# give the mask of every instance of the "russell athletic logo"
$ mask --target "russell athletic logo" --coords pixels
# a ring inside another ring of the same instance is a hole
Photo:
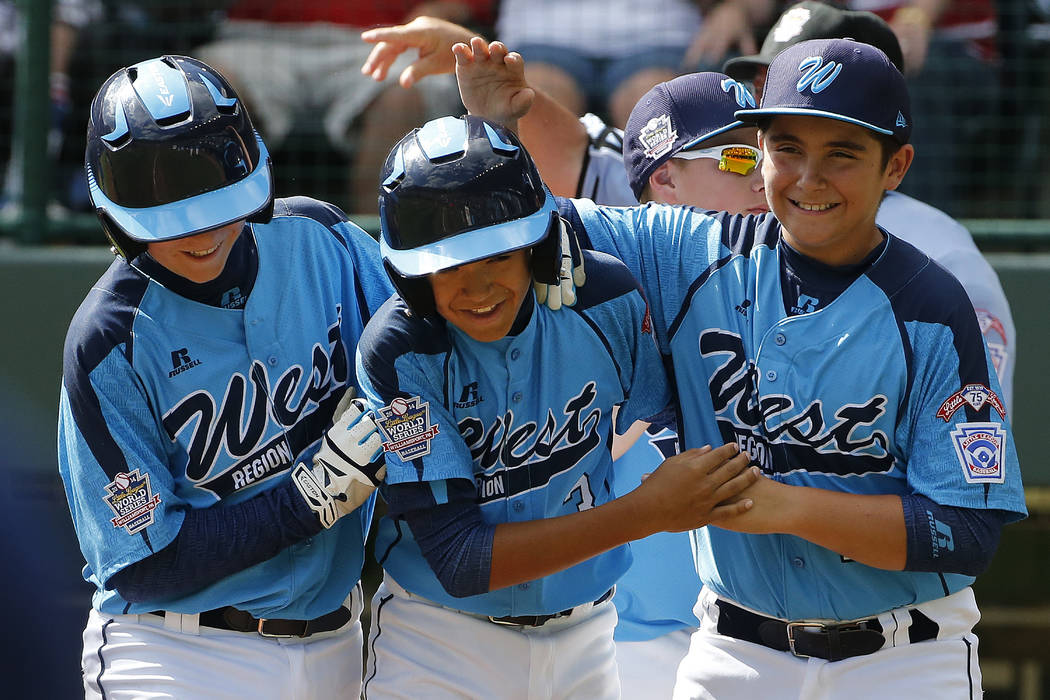
[[[478,392],[478,382],[474,381],[463,386],[459,400],[454,403],[454,407],[460,409],[473,407],[477,405],[481,402]]]
[[[200,365],[201,361],[190,357],[188,353],[188,348],[180,348],[171,352],[171,357],[173,369],[169,372],[168,377],[171,378],[188,370]]]

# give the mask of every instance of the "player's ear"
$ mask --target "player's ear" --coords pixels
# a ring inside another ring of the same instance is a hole
[[[910,144],[905,144],[889,157],[884,173],[884,190],[894,190],[899,186],[914,159],[914,147]]]
[[[648,187],[651,197],[653,201],[672,204],[677,203],[677,198],[675,194],[675,178],[670,159],[655,169],[649,176]]]

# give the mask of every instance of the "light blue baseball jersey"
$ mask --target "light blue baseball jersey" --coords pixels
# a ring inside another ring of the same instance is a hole
[[[104,613],[139,613],[161,608],[189,614],[232,604],[259,617],[310,619],[339,607],[361,574],[364,538],[372,513],[372,502],[316,536],[182,599],[130,604],[105,585],[117,571],[166,547],[177,535],[186,511],[237,503],[284,482],[295,462],[310,460],[329,424],[344,385],[353,384],[352,357],[365,323],[392,292],[374,241],[333,207],[310,199],[277,200],[271,224],[254,224],[241,235],[253,235],[258,253],[258,274],[243,308],[216,308],[180,296],[118,258],[89,293],[71,323],[66,343],[59,421],[59,465],[86,566],[84,578],[96,586],[92,605]]]
[[[861,494],[921,494],[942,505],[1007,511],[1014,520],[1026,514],[1018,461],[997,379],[972,306],[957,280],[911,245],[890,235],[880,257],[830,304],[815,312],[788,315],[781,286],[781,228],[774,216],[733,216],[659,205],[631,208],[603,208],[585,200],[562,201],[562,212],[585,242],[621,258],[638,278],[652,306],[654,325],[662,351],[672,355],[684,447],[737,441],[768,476],[786,483]],[[948,595],[973,582],[969,575],[878,570],[791,535],[741,535],[708,525],[694,533],[700,580],[719,594],[765,614],[786,619],[852,619]]]
[[[591,283],[582,288],[576,306],[555,312],[535,302],[530,290],[519,316],[520,332],[491,343],[478,342],[440,319],[425,320],[407,313],[403,302],[396,296],[372,319],[358,348],[358,378],[361,387],[379,413],[379,426],[386,440],[387,484],[429,483],[433,506],[445,503],[452,479],[474,484],[483,521],[490,524],[550,518],[602,505],[613,498],[611,459],[612,408],[619,405],[618,430],[662,412],[671,398],[662,360],[654,342],[647,306],[633,278],[622,264],[606,255],[587,253]],[[384,569],[406,590],[455,609],[495,616],[555,613],[601,597],[625,571],[632,558],[624,545],[539,580],[458,599],[447,593],[423,556],[405,520],[387,515],[379,521],[375,550]],[[381,491],[389,501],[391,489]]]
[[[689,534],[661,532],[631,543],[633,563],[617,584],[613,600],[618,612],[618,621],[614,636],[617,641],[646,641],[681,629],[697,627],[699,623],[693,611],[701,585],[695,570]],[[678,437],[667,427],[651,425],[631,447],[614,462],[615,482],[618,495],[637,487],[645,474],[653,472],[665,460],[678,452]]]

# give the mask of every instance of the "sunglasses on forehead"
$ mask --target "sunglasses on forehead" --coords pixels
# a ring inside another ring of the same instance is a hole
[[[734,173],[745,176],[751,174],[761,162],[763,155],[761,150],[754,146],[743,144],[728,144],[701,149],[685,150],[675,154],[672,158],[687,160],[702,158],[714,159],[719,161],[718,167],[720,171]]]

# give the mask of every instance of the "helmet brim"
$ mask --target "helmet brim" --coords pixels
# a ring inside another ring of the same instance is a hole
[[[89,192],[95,208],[105,214],[132,240],[143,243],[159,242],[181,238],[224,226],[235,221],[248,218],[266,208],[272,199],[273,187],[268,151],[257,131],[255,135],[259,149],[259,158],[253,171],[246,177],[225,187],[166,204],[139,208],[119,206],[103,193],[90,169],[87,173]]]
[[[420,247],[402,250],[395,249],[388,245],[385,236],[380,236],[380,249],[382,256],[400,274],[406,277],[420,277],[497,255],[533,246],[544,239],[550,231],[552,215],[556,210],[553,198],[547,191],[544,203],[535,213],[518,219],[461,233]]]

